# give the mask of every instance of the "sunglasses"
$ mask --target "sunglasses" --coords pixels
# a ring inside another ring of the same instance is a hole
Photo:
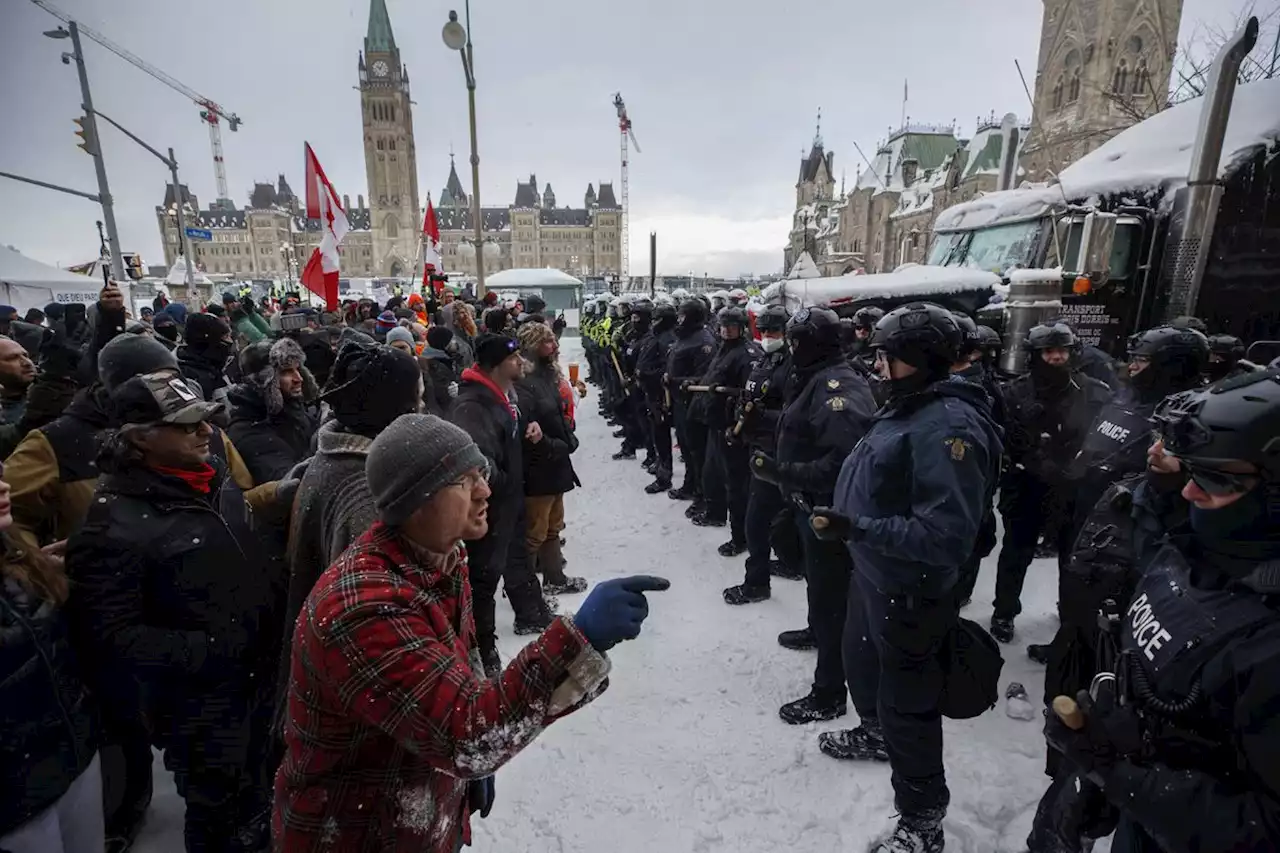
[[[1193,482],[1206,493],[1215,496],[1222,496],[1247,492],[1258,482],[1259,478],[1256,474],[1233,473],[1214,468],[1189,463],[1185,460],[1179,460]]]

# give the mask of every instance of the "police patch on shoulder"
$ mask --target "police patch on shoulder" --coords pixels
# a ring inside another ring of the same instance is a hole
[[[845,410],[846,405],[846,400],[842,397],[833,397],[828,399],[827,404],[832,410],[837,412]]]
[[[963,439],[959,438],[947,438],[943,443],[949,447],[951,457],[953,461],[962,461],[965,457],[966,452],[969,447],[969,443]]]
[[[837,390],[840,386],[840,382],[836,379],[831,379],[827,381],[827,388],[832,391]]]
[[[705,345],[702,347],[702,351],[705,355],[711,353],[713,349],[711,345]]]

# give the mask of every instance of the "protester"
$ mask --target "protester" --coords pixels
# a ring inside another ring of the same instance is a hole
[[[233,352],[233,345],[230,328],[226,322],[210,314],[198,313],[187,316],[184,335],[185,343],[177,349],[177,357],[182,375],[199,384],[205,401],[213,401],[228,384],[225,374],[226,365]]]
[[[560,390],[563,379],[558,361],[558,343],[551,329],[543,323],[526,322],[518,332],[521,354],[531,365],[527,373],[515,386],[522,415],[526,424],[537,425],[540,438],[535,442],[527,431],[524,441],[525,546],[531,568],[543,575],[543,591],[552,595],[583,592],[586,588],[585,578],[565,576],[560,534],[565,525],[564,495],[580,484],[571,459],[579,444],[570,422],[566,404]]]
[[[10,512],[8,474],[0,467],[0,540],[5,552],[0,567],[0,745],[0,849],[10,853],[103,853],[105,842],[103,794],[96,709],[86,689],[78,660],[71,647],[65,605],[70,587],[57,554],[19,547],[7,536],[13,522]]]
[[[574,618],[558,617],[508,665],[501,678],[483,678],[472,659],[477,640],[471,610],[467,541],[483,539],[487,528],[487,458],[464,431],[431,415],[400,417],[372,443],[366,472],[380,520],[324,574],[308,599],[294,635],[285,760],[277,777],[273,829],[277,851],[393,849],[453,853],[471,841],[470,816],[487,817],[494,804],[493,774],[556,720],[595,699],[605,688],[609,665],[602,652],[638,635],[648,610],[644,592],[668,588],[663,578],[623,578],[598,585]]]
[[[157,339],[171,351],[175,350],[179,344],[179,325],[172,315],[166,312],[161,312],[154,315],[152,322],[152,327]]]
[[[458,381],[460,372],[456,370],[454,361],[449,352],[455,334],[448,328],[440,326],[433,326],[426,331],[426,342],[421,353],[428,381],[427,400],[428,412],[446,417],[459,391]]]
[[[166,369],[133,377],[116,388],[110,397],[122,427],[105,444],[98,463],[103,473],[84,527],[70,539],[66,565],[74,587],[70,605],[78,651],[86,655],[102,702],[145,715],[186,806],[184,834],[188,853],[229,850],[234,838],[250,850],[265,828],[271,700],[278,654],[283,578],[272,576],[268,541],[255,534],[243,493],[228,476],[225,463],[210,451],[215,434],[208,421],[222,406],[206,402],[178,370]]]
[[[536,575],[530,569],[524,548],[512,542],[525,531],[522,444],[526,439],[535,445],[544,438],[537,423],[526,423],[512,397],[515,382],[523,375],[524,366],[514,339],[503,335],[486,334],[477,339],[477,364],[463,372],[458,396],[449,417],[470,435],[489,462],[488,526],[483,538],[467,542],[475,594],[476,642],[487,671],[496,672],[500,665],[496,645],[496,597],[499,578],[503,580],[506,594],[516,615],[516,633],[536,633],[546,628],[552,618]]]
[[[410,355],[415,355],[415,344],[412,332],[406,326],[398,326],[387,332],[385,339],[386,344]]]
[[[226,398],[231,409],[228,431],[257,483],[278,480],[296,464],[310,455],[313,437],[318,426],[318,417],[311,407],[319,394],[314,379],[304,365],[304,355],[300,346],[290,338],[282,338],[273,343],[264,341],[250,346],[240,352],[238,360],[243,382],[230,388]]]
[[[26,349],[10,337],[0,337],[0,416],[6,424],[18,424],[25,414],[27,392],[36,376],[36,366]]]

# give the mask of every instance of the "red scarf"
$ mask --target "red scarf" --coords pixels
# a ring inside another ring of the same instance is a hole
[[[472,366],[463,370],[461,379],[477,382],[487,387],[508,410],[515,422],[519,420],[518,410],[510,399],[488,375],[476,367]]]
[[[216,473],[215,469],[207,463],[203,463],[200,469],[184,469],[161,466],[150,466],[152,470],[159,474],[176,478],[184,482],[195,491],[201,494],[209,494],[211,490],[211,482]]]

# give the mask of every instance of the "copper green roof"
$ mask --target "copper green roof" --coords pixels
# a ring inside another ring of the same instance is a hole
[[[964,174],[966,178],[980,172],[998,171],[1001,163],[1003,143],[1003,136],[999,133],[990,133],[981,150],[975,151],[966,166]]]
[[[950,156],[956,152],[957,140],[953,134],[934,134],[908,133],[903,140],[899,162],[908,159],[916,160],[921,171],[937,169]]]
[[[369,19],[367,33],[365,41],[365,51],[366,55],[377,52],[389,53],[397,50],[385,0],[371,0]]]

